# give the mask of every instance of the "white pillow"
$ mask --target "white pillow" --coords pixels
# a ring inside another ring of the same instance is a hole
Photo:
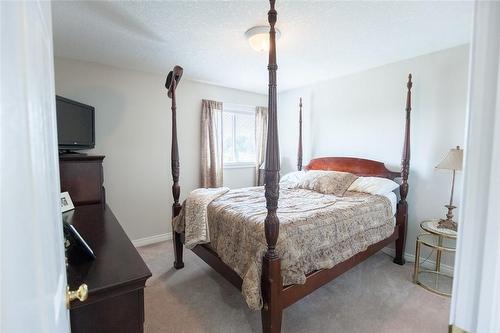
[[[306,171],[294,171],[296,172],[292,172],[288,173],[281,177],[280,182],[280,183],[285,184],[289,187],[293,187],[296,184],[301,181],[302,177],[305,175]]]
[[[391,180],[386,178],[376,177],[359,177],[352,183],[348,189],[348,191],[364,192],[375,195],[383,195],[393,191],[399,187],[399,184]]]

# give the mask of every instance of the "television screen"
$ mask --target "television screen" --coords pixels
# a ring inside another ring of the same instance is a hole
[[[58,139],[59,149],[68,149],[72,150],[79,149],[85,149],[94,148],[95,144],[94,121],[94,107],[73,101],[56,95],[57,128],[58,130]]]

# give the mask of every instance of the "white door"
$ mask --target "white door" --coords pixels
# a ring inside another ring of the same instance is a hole
[[[468,122],[461,209],[459,224],[459,230],[450,322],[458,331],[463,330],[476,333],[500,333],[500,226],[498,214],[500,191],[500,2],[477,1],[475,6],[474,29],[471,51]]]
[[[56,126],[52,32],[50,2],[2,2],[0,4],[1,48],[0,151],[0,332],[11,333],[37,332],[44,333],[69,332],[69,314],[65,302],[66,276],[60,206]]]

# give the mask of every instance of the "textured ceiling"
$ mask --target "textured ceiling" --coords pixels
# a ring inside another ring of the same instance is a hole
[[[183,66],[185,77],[192,79],[245,90],[267,92],[267,57],[252,50],[243,35],[251,26],[267,24],[268,1],[250,2],[79,2],[52,2],[55,52],[57,56],[162,74],[166,74],[176,64]],[[471,33],[473,3],[469,2],[426,1],[420,2],[289,2],[277,1],[278,19],[277,26],[283,34],[278,43],[278,87],[281,91],[447,48],[468,43]]]

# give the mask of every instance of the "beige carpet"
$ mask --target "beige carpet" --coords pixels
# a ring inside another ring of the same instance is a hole
[[[382,253],[378,253],[356,267],[285,310],[282,327],[282,332],[398,332],[447,332],[447,325],[450,300],[431,293],[411,282],[412,265],[399,266],[393,263],[390,257]],[[185,268],[178,271],[172,267],[173,259],[172,243],[170,241],[139,248],[140,252],[153,274],[148,281],[145,291],[145,331],[149,333],[158,332],[261,332],[260,313],[249,310],[238,291],[189,250],[184,251]]]

